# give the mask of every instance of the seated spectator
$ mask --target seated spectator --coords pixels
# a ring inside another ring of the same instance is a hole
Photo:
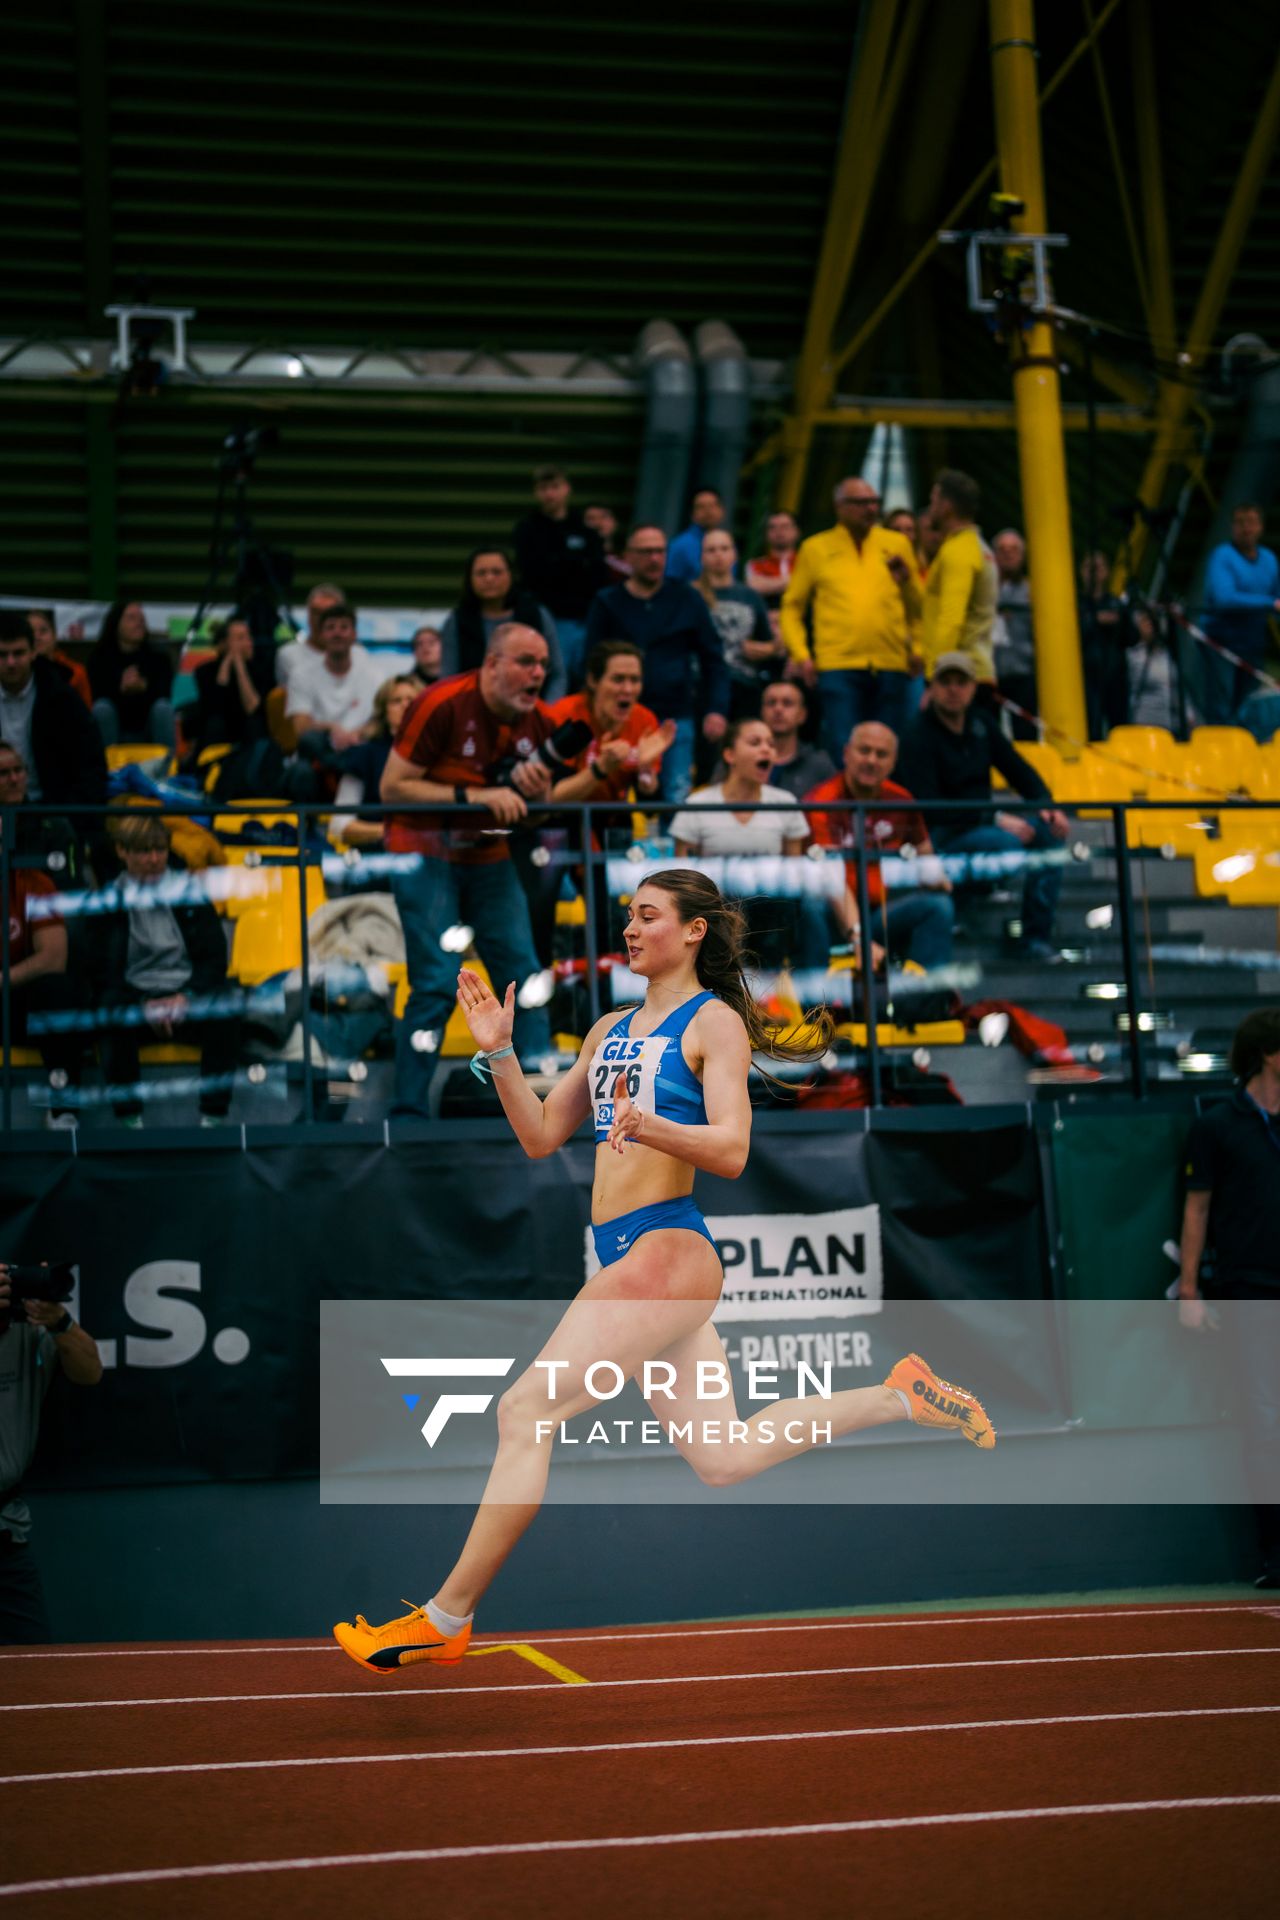
[[[932,800],[972,801],[972,810],[937,813],[932,822],[933,843],[942,855],[1045,851],[1067,838],[1068,819],[1051,805],[1052,795],[1038,773],[1019,755],[992,717],[973,707],[977,686],[970,654],[956,651],[942,655],[936,662],[927,704],[902,741],[900,765],[904,785],[926,808]],[[1042,864],[1027,871],[1023,887],[1021,949],[1029,958],[1052,958],[1053,918],[1062,877],[1059,867]],[[1021,798],[1051,803],[1033,815],[996,811],[991,805],[991,771],[994,766]]]
[[[0,737],[15,749],[27,771],[28,799],[50,806],[105,803],[107,772],[102,740],[92,718],[56,665],[37,656],[30,626],[24,613],[0,608]],[[77,833],[83,836],[85,826],[77,822]]]
[[[800,541],[800,527],[794,515],[784,509],[769,514],[765,527],[765,552],[749,561],[745,573],[746,584],[761,595],[772,612],[776,612],[793,570]]]
[[[346,593],[335,583],[322,583],[313,587],[308,594],[306,604],[306,629],[298,640],[278,647],[274,657],[274,672],[276,683],[288,690],[295,671],[309,665],[313,667],[323,651],[321,635],[321,621],[325,612],[332,607],[346,604]]]
[[[393,742],[412,704],[423,690],[415,676],[393,676],[382,683],[375,697],[373,715],[365,731],[365,737],[345,752],[334,806],[341,809],[379,800],[381,779]],[[330,823],[330,835],[349,847],[381,847],[384,843],[384,821],[380,818],[337,813]]]
[[[886,951],[930,970],[950,962],[954,913],[950,884],[936,859],[925,822],[917,811],[869,811],[865,817],[865,845],[870,855],[867,868],[867,888],[871,915],[872,966],[878,969]],[[878,722],[865,722],[855,728],[846,747],[843,772],[821,783],[806,797],[805,806],[814,839],[819,845],[857,848],[856,817],[852,811],[821,811],[822,803],[840,800],[868,803],[912,800],[911,792],[891,780],[899,745],[891,729]],[[856,856],[847,863],[845,896],[831,903],[843,937],[857,949],[862,946]],[[880,858],[909,847],[927,863],[917,866],[918,886],[896,890],[891,900],[887,900]]]
[[[730,725],[721,751],[724,771],[720,782],[692,791],[689,802],[720,811],[678,813],[671,823],[676,859],[754,856],[802,856],[808,840],[808,823],[787,792],[768,783],[774,760],[773,738],[764,720],[745,718]],[[809,896],[778,898],[763,893],[743,901],[761,959],[769,967],[787,962],[807,968],[825,968],[829,953],[824,902]],[[738,811],[758,806],[774,810]]]
[[[237,1061],[239,1036],[237,1019],[192,1013],[192,1001],[227,992],[227,948],[220,917],[208,901],[166,903],[161,886],[169,866],[170,834],[163,820],[154,812],[139,810],[112,820],[111,835],[125,868],[127,880],[116,883],[113,909],[86,918],[86,961],[98,1005],[122,1022],[102,1028],[99,1041],[104,1079],[115,1092],[114,1111],[128,1126],[142,1126],[142,1103],[135,1093],[141,1043],[174,1042],[201,1047],[201,1082],[229,1081]],[[206,1085],[199,1095],[201,1125],[212,1125],[225,1116],[231,1103],[231,1085]],[[154,903],[133,899],[138,889],[159,893]],[[141,1008],[141,1024],[127,1017]]]
[[[246,746],[267,736],[264,695],[270,689],[261,686],[261,668],[255,669],[255,643],[249,623],[237,614],[213,628],[214,657],[199,664],[194,675],[198,697],[193,708],[184,710],[184,730],[198,751],[214,745]]]
[[[81,858],[79,842],[75,831],[68,819],[42,809],[37,812],[24,812],[16,817],[15,852],[49,874],[58,892],[77,885],[81,877]],[[0,803],[21,806],[30,801],[29,770],[21,754],[5,740],[0,740]]]
[[[67,880],[60,874],[57,880],[36,864],[43,858],[38,846],[32,848],[30,830],[44,823],[22,815],[10,854],[7,906],[9,938],[10,1031],[13,1045],[35,1044],[49,1072],[60,1074],[48,1116],[48,1125],[75,1126],[74,1105],[57,1098],[63,1087],[78,1088],[81,1080],[82,1035],[69,1031],[29,1034],[30,1016],[71,1012],[76,998],[67,976],[68,938],[64,921],[57,915],[32,916],[30,903],[61,891]],[[27,771],[19,754],[5,741],[0,744],[0,836],[4,831],[2,808],[22,805],[26,798]]]
[[[815,786],[835,774],[835,767],[825,750],[800,737],[808,719],[808,709],[802,685],[793,680],[776,678],[766,685],[762,698],[761,717],[769,728],[773,739],[775,759],[770,778],[772,784],[783,789],[799,800]]]
[[[997,568],[997,599],[993,638],[993,654],[999,692],[1024,712],[1007,711],[1013,739],[1038,740],[1039,732],[1034,716],[1038,716],[1035,646],[1030,587],[1026,566],[1026,543],[1020,531],[1009,527],[996,535],[991,544]]]
[[[616,584],[630,574],[629,564],[617,549],[619,526],[618,517],[610,507],[596,502],[583,510],[583,523],[598,535],[602,546],[606,578],[604,584]]]
[[[898,507],[886,511],[883,516],[883,523],[886,529],[903,534],[911,544],[914,550],[917,542],[918,530],[916,514],[913,510],[905,507]]]
[[[528,607],[509,609],[507,616],[534,626],[549,641],[552,663],[548,681],[549,697],[555,698],[580,684],[586,645],[586,618],[594,594],[612,580],[599,535],[588,525],[585,515],[571,505],[572,484],[560,468],[545,465],[533,474],[536,507],[513,528],[514,560],[507,561],[514,576],[517,571],[530,598],[549,621],[530,620]],[[482,648],[475,658],[460,661],[460,670],[468,671],[479,665]]]
[[[513,557],[501,548],[485,547],[474,549],[465,564],[460,601],[448,615],[441,633],[441,679],[479,670],[490,640],[500,626],[514,624],[530,627],[547,641],[549,662],[546,689],[547,700],[559,699],[567,689],[567,678],[560,651],[556,621],[548,610],[519,582]]]
[[[719,639],[703,598],[685,583],[665,578],[666,538],[660,527],[640,524],[629,532],[626,551],[632,571],[626,580],[598,594],[587,618],[589,646],[608,639],[628,640],[644,659],[644,703],[661,719],[675,721],[674,742],[663,758],[659,791],[663,802],[680,803],[689,792],[700,712],[702,736],[712,743],[724,738],[730,683]]]
[[[59,667],[87,708],[92,708],[93,694],[85,667],[59,647],[54,613],[51,608],[33,608],[27,610],[27,618],[32,631],[37,655],[48,659]]]
[[[151,742],[159,747],[172,749],[175,741],[175,719],[170,697],[173,679],[172,661],[166,645],[148,634],[144,610],[138,602],[123,600],[114,603],[105,617],[99,638],[88,656],[87,671],[93,695],[93,715],[105,745]]]
[[[420,689],[432,685],[442,677],[442,643],[440,631],[432,626],[424,625],[416,630],[412,639],[412,678],[417,682]]]
[[[702,569],[694,587],[707,603],[730,674],[730,718],[758,717],[763,689],[773,674],[780,671],[787,658],[786,647],[774,633],[764,600],[753,588],[736,582],[737,550],[731,534],[724,528],[707,531],[702,542]]]
[[[1270,623],[1280,609],[1280,562],[1273,550],[1261,544],[1266,525],[1260,507],[1244,502],[1233,509],[1230,538],[1212,549],[1205,575],[1205,632],[1222,646],[1239,656],[1247,664],[1239,669],[1221,655],[1205,651],[1203,667],[1205,716],[1213,724],[1230,724],[1240,704],[1257,686],[1255,675],[1265,659]]]
[[[690,525],[672,540],[666,558],[666,576],[668,580],[693,583],[701,573],[701,547],[705,532],[725,526],[726,514],[723,498],[715,488],[703,487],[693,493],[690,504]]]
[[[349,605],[339,604],[328,607],[320,617],[320,634],[323,650],[318,656],[312,653],[291,672],[285,712],[296,728],[298,758],[312,767],[323,782],[332,787],[341,771],[341,755],[358,743],[373,713],[374,701],[385,676],[372,656],[356,643],[356,613]]]

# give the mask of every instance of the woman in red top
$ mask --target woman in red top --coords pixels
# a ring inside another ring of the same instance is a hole
[[[67,677],[73,689],[83,701],[87,708],[92,708],[93,698],[86,668],[59,647],[53,609],[28,608],[27,617],[32,633],[36,653],[50,659]]]
[[[593,769],[602,789],[598,798],[626,800],[633,789],[644,798],[656,792],[662,756],[675,738],[675,721],[659,722],[655,714],[640,702],[644,663],[634,648],[625,641],[611,640],[597,643],[586,662],[586,690],[566,695],[551,706],[556,723],[584,721],[592,727],[595,737],[573,764],[576,770]]]

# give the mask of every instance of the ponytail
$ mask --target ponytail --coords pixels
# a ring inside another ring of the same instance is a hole
[[[642,885],[663,891],[673,898],[682,924],[701,916],[707,923],[707,932],[698,949],[694,967],[701,987],[713,992],[741,1017],[752,1048],[777,1060],[814,1062],[833,1042],[836,1026],[829,1008],[823,1007],[805,1013],[806,1024],[815,1030],[814,1039],[783,1040],[777,1026],[768,1021],[755,1000],[745,976],[748,930],[745,916],[738,904],[725,899],[713,882],[695,869],[675,868],[645,875]]]

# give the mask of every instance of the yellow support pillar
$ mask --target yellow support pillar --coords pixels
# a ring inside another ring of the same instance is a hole
[[[1061,753],[1071,758],[1087,735],[1058,371],[1053,334],[1048,322],[1036,321],[1011,346],[1023,509],[1033,604],[1040,713]],[[1048,231],[1041,152],[1032,0],[991,0],[992,60],[1001,189],[1023,201],[1025,212],[1014,225],[1034,234]]]
[[[1168,473],[1175,464],[1191,465],[1195,445],[1185,421],[1192,404],[1194,378],[1208,353],[1280,132],[1280,62],[1278,58],[1247,144],[1241,166],[1179,360],[1185,376],[1180,382],[1164,382],[1154,445],[1137,494],[1149,510],[1160,506]],[[1135,523],[1129,545],[1129,561],[1136,574],[1148,541],[1148,526],[1140,519]],[[1112,574],[1117,590],[1125,578],[1123,565]]]

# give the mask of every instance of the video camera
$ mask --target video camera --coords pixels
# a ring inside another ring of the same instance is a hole
[[[584,750],[595,736],[592,728],[586,721],[570,720],[564,722],[527,757],[509,753],[487,770],[488,783],[497,786],[514,786],[513,774],[522,759],[539,760],[548,768],[554,780],[564,777],[573,770],[572,763]]]
[[[11,1295],[9,1309],[0,1315],[0,1333],[6,1332],[10,1323],[20,1324],[27,1322],[25,1303],[32,1300],[53,1304],[69,1300],[75,1289],[75,1276],[73,1266],[67,1262],[47,1265],[29,1265],[7,1264],[7,1274]]]

